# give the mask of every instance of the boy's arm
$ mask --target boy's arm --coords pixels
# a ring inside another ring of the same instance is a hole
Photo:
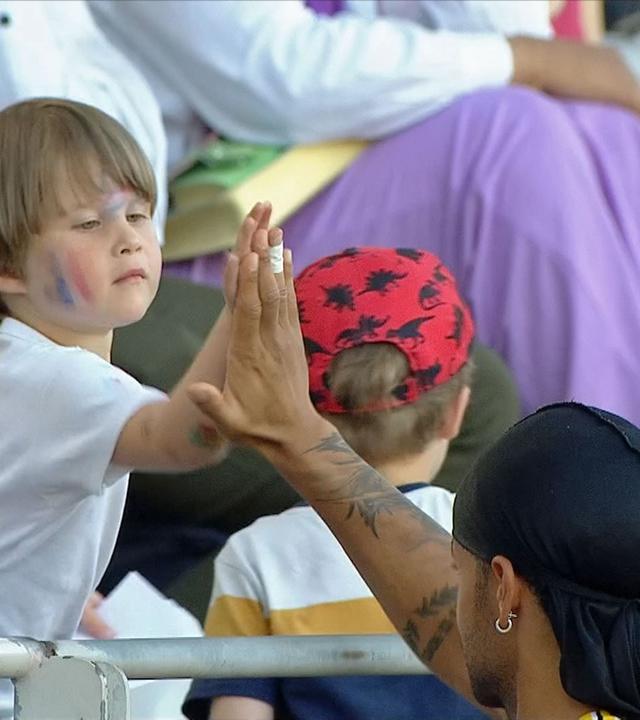
[[[450,557],[450,536],[434,521],[423,513],[349,448],[332,425],[317,415],[308,396],[308,375],[295,300],[290,253],[285,251],[285,293],[278,287],[264,250],[259,258],[253,252],[240,263],[238,296],[232,319],[229,362],[224,392],[201,384],[189,389],[190,396],[230,438],[251,445],[263,453],[322,516],[411,648],[443,680],[473,701],[456,622],[457,579]]]
[[[229,268],[225,276],[225,295],[227,303],[190,368],[170,394],[168,401],[146,405],[130,418],[122,430],[113,455],[113,462],[121,466],[150,470],[190,469],[217,462],[222,458],[226,445],[211,422],[195,407],[186,395],[186,388],[195,382],[205,382],[222,389],[225,379],[230,322],[228,306],[234,302],[238,260],[248,252],[255,235],[264,235],[264,244],[281,242],[281,231],[276,228],[268,230],[271,208],[268,203],[257,203],[244,220],[238,234],[235,251],[229,255]],[[167,337],[165,342],[172,342],[172,337]]]

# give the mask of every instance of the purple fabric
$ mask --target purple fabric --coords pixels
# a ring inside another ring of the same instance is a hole
[[[343,0],[305,0],[305,5],[318,14],[331,15],[335,14],[343,9]]]
[[[349,246],[366,245],[420,247],[437,253],[455,274],[474,312],[479,339],[499,351],[515,373],[526,412],[542,404],[571,399],[605,408],[640,423],[640,119],[623,109],[594,104],[559,101],[527,89],[514,87],[471,94],[430,118],[369,148],[344,174],[285,224],[285,242],[291,247],[298,271],[317,258]],[[171,267],[170,272],[208,283],[220,283],[221,258],[208,257]]]

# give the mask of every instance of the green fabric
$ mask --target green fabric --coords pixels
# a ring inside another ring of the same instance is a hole
[[[230,534],[263,515],[281,512],[300,498],[262,456],[246,448],[234,448],[220,465],[179,475],[136,473],[131,474],[129,498],[146,516],[169,522],[186,522],[210,526]],[[169,391],[179,380],[202,344],[212,324],[223,306],[222,294],[217,290],[175,279],[163,278],[158,294],[145,318],[135,325],[118,330],[114,337],[113,362],[144,383]],[[474,459],[520,417],[519,406],[515,385],[504,363],[492,349],[477,345],[474,351],[475,370],[470,403],[460,434],[452,443],[445,463],[435,482],[454,491]],[[205,611],[211,586],[211,562],[207,559],[183,577],[174,587],[174,596],[199,617]]]
[[[192,165],[171,182],[172,189],[205,184],[228,189],[233,188],[269,164],[283,152],[285,148],[281,146],[250,144],[219,139],[215,140],[198,150],[192,159]]]

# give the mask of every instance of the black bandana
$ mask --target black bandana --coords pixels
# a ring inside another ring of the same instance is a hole
[[[562,652],[560,675],[566,693],[583,703],[613,711],[628,718],[640,718],[640,429],[614,414],[573,403],[549,405],[515,425],[475,466],[462,484],[455,500],[453,534],[457,541],[473,554],[489,562],[498,553],[509,558],[520,575],[530,581],[538,591]]]

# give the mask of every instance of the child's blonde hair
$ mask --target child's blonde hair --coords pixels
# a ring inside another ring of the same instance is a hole
[[[423,393],[412,403],[383,410],[324,414],[337,428],[349,445],[372,466],[418,454],[436,437],[449,409],[464,387],[470,385],[474,363],[470,360],[446,382]],[[378,404],[383,405],[392,399],[394,389],[407,377],[409,370],[408,358],[396,347],[387,343],[371,343],[343,350],[332,360],[327,377],[327,384],[338,401],[346,408],[364,407]]]
[[[104,175],[118,186],[129,188],[150,203],[153,211],[156,201],[156,186],[153,171],[144,153],[129,132],[116,120],[94,107],[70,100],[43,98],[25,101],[11,106],[0,112],[0,257],[0,274],[21,277],[30,238],[40,233],[46,220],[63,210],[58,191],[59,183],[70,182],[78,195],[105,190],[98,184]]]

